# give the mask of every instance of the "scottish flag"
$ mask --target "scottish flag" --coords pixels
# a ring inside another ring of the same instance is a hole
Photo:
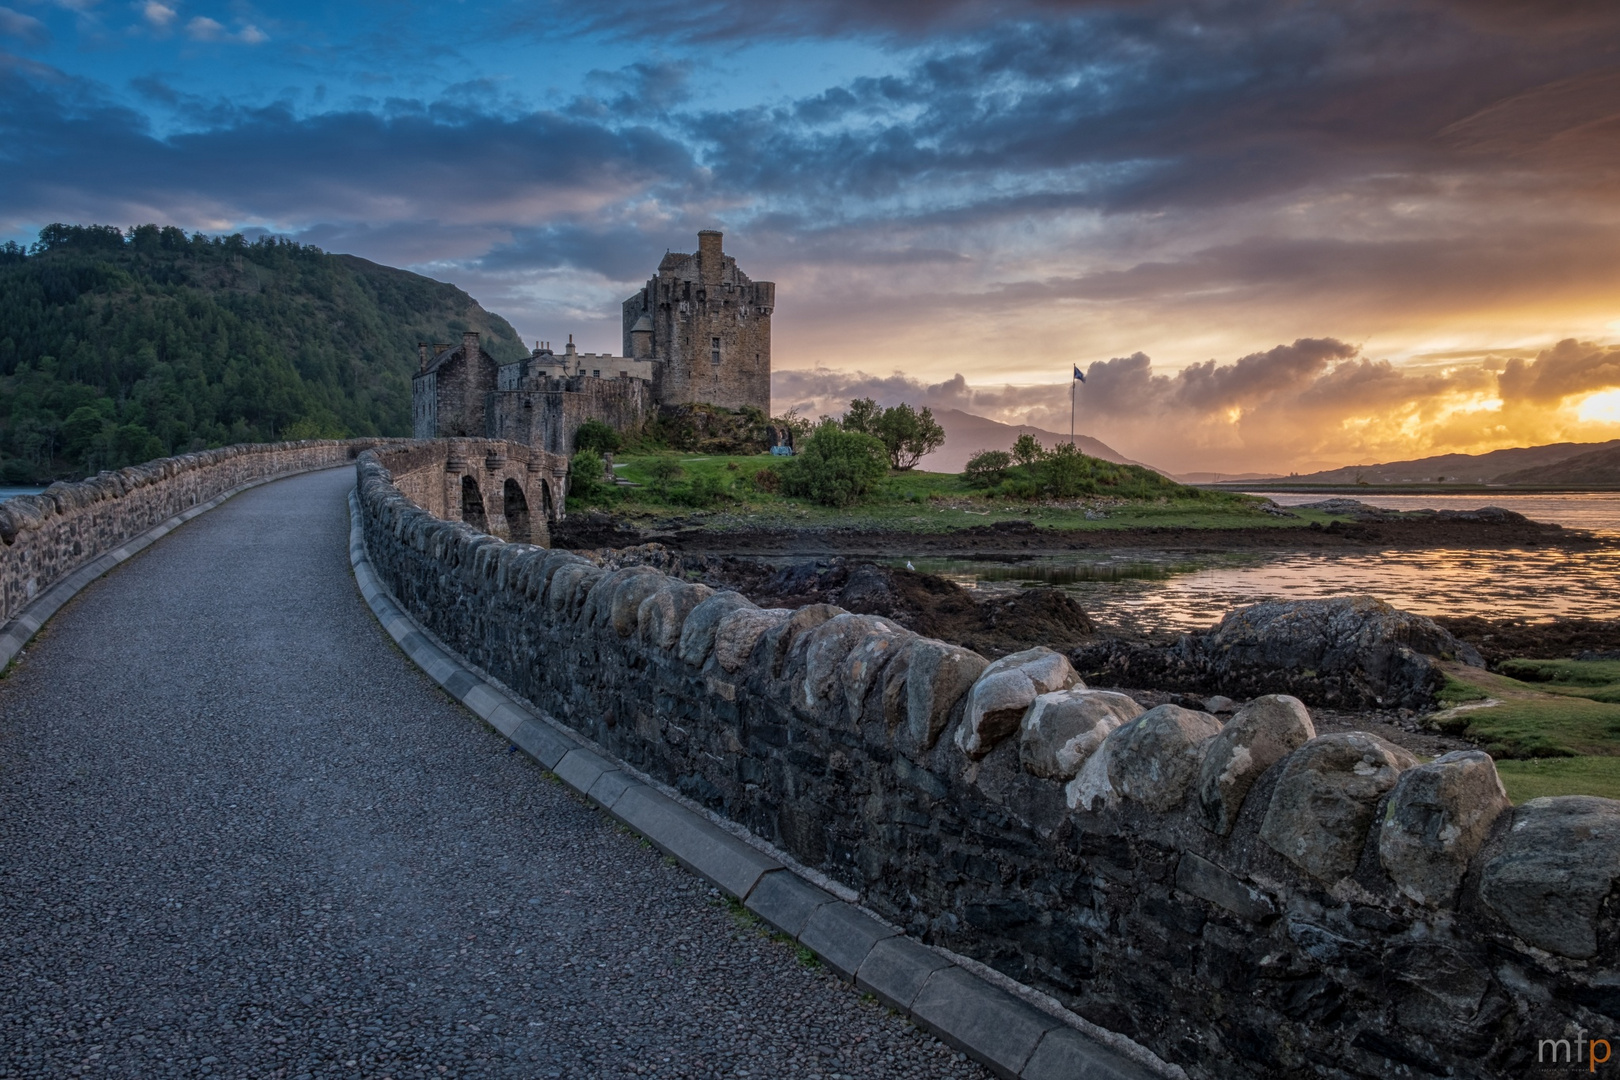
[[[1076,363],[1073,367],[1073,375],[1075,380],[1084,383],[1085,377]]]

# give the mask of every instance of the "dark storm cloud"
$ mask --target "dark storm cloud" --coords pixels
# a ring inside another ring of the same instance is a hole
[[[711,112],[692,118],[688,131],[723,184],[763,200],[801,201],[806,220],[825,220],[829,206],[848,217],[884,210],[860,205],[909,195],[912,214],[954,214],[957,224],[1066,207],[1122,211],[1217,207],[1379,177],[1390,196],[1463,173],[1481,184],[1535,186],[1534,176],[1497,176],[1508,149],[1491,140],[1492,109],[1512,101],[1511,125],[1550,135],[1580,131],[1615,110],[1585,90],[1546,92],[1572,76],[1601,81],[1612,60],[1620,14],[1598,28],[1560,23],[1503,30],[1442,5],[1334,5],[1248,4],[1081,8],[1081,17],[1008,23],[933,42],[919,60],[899,74],[862,79],[780,106]]]
[[[523,269],[547,269],[569,267],[599,275],[611,281],[625,282],[645,278],[654,264],[649,259],[649,252],[673,236],[667,227],[645,230],[631,226],[559,223],[542,227],[515,229],[510,242],[500,244],[477,262],[481,270],[492,272]]]
[[[694,166],[685,146],[644,126],[612,128],[558,113],[491,115],[457,103],[390,102],[376,111],[345,111],[303,116],[282,105],[253,109],[222,108],[210,127],[165,138],[154,137],[144,117],[107,99],[95,85],[11,64],[0,69],[0,160],[12,163],[0,181],[0,204],[14,217],[165,210],[183,223],[212,215],[302,221],[338,218],[363,221],[502,216],[508,221],[545,213],[566,214],[688,175]]]

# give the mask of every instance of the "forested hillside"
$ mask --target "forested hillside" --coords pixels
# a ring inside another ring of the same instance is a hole
[[[457,342],[465,329],[477,330],[496,359],[517,358],[525,351],[513,327],[456,288],[418,275],[275,238],[189,236],[175,227],[48,226],[27,250],[13,243],[0,248],[0,479],[15,483],[81,476],[187,450],[245,441],[410,433],[410,375],[417,367],[417,341]]]

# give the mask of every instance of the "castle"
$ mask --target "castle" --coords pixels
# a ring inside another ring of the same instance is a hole
[[[575,431],[589,419],[601,420],[618,430],[632,430],[661,408],[702,402],[733,409],[751,407],[769,415],[774,282],[752,282],[723,251],[720,231],[704,230],[696,254],[667,253],[645,287],[622,303],[623,356],[577,352],[571,336],[561,356],[540,342],[528,358],[500,365],[481,347],[477,332],[465,332],[461,346],[419,344],[419,370],[413,377],[413,431],[415,438],[482,437],[504,439],[563,455],[572,454]]]

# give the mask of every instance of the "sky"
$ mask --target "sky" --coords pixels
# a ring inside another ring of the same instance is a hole
[[[1181,0],[597,0],[593,2],[253,3],[248,0],[0,0],[0,239],[28,240],[53,221],[280,234],[456,283],[533,339],[619,352],[618,303],[650,276],[665,250],[692,251],[698,228],[720,228],[746,274],[775,283],[773,408],[818,415],[865,394],[1067,431],[1071,365],[1080,365],[1079,427],[1133,458],[1176,471],[1275,472],[1551,442],[1620,439],[1620,4],[1582,0]]]

